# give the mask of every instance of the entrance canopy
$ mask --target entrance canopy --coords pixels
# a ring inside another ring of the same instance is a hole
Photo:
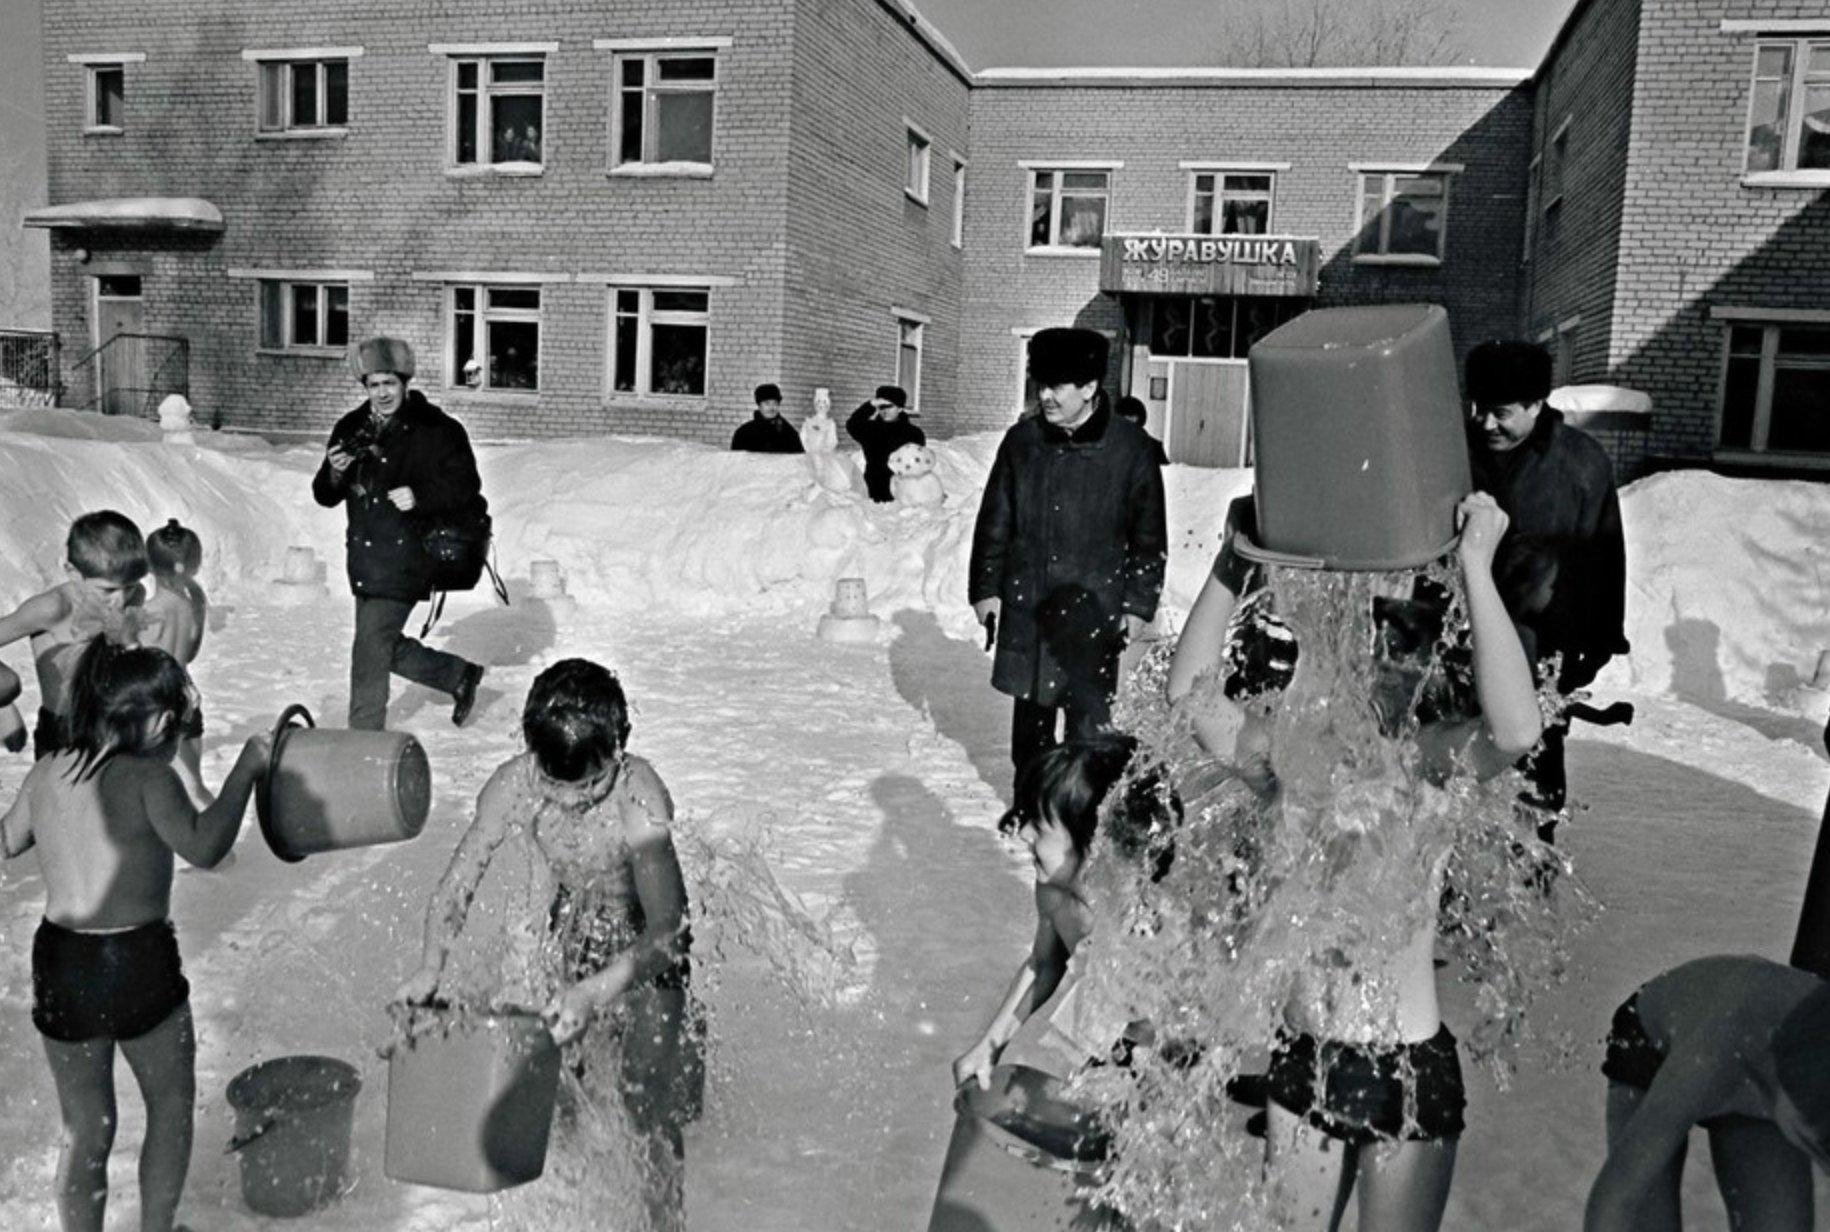
[[[24,215],[23,226],[53,229],[121,229],[220,232],[224,229],[223,215],[215,205],[197,198],[137,197],[89,200],[33,210]]]
[[[1316,293],[1320,241],[1316,237],[1140,233],[1107,234],[1102,244],[1101,291],[1120,293],[1313,297]]]

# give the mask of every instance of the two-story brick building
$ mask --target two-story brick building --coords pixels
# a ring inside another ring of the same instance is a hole
[[[1139,395],[1178,460],[1228,464],[1246,456],[1244,357],[1253,339],[1308,305],[1428,299],[1448,306],[1458,345],[1521,331],[1553,344],[1565,380],[1634,384],[1654,396],[1651,424],[1609,437],[1630,466],[1647,453],[1694,459],[1830,459],[1821,326],[1830,273],[1820,129],[1830,121],[1830,9],[1822,0],[1726,0],[1708,7],[1671,0],[1580,0],[1539,70],[973,70],[902,0],[726,0],[605,7],[568,0],[465,6],[394,0],[278,12],[256,0],[192,0],[156,11],[121,0],[44,0],[50,150],[55,316],[70,356],[102,348],[69,374],[76,401],[142,406],[175,337],[187,342],[190,391],[201,413],[238,428],[317,429],[357,397],[340,357],[357,334],[398,331],[422,350],[421,385],[485,436],[651,433],[724,441],[758,381],[777,380],[794,406],[825,385],[843,410],[883,380],[906,385],[935,433],[1001,427],[1023,406],[1022,344],[1037,327],[1078,321],[1115,338],[1111,387]]]

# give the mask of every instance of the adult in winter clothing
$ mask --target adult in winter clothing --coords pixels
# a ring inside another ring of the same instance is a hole
[[[1085,738],[1107,723],[1120,652],[1154,618],[1164,576],[1167,538],[1162,477],[1145,432],[1112,413],[1101,388],[1108,346],[1102,334],[1077,328],[1038,331],[1029,344],[1029,371],[1039,390],[1041,414],[1020,421],[1005,433],[987,479],[971,548],[968,597],[980,621],[996,631],[992,686],[1013,697],[1012,761],[1019,768],[1057,741],[1058,711],[1065,711],[1069,738]]]
[[[1626,566],[1618,497],[1610,460],[1596,440],[1565,423],[1560,412],[1544,405],[1552,384],[1552,361],[1545,348],[1522,341],[1487,341],[1473,348],[1466,361],[1466,390],[1471,406],[1470,457],[1475,486],[1492,494],[1511,520],[1495,559],[1494,576],[1529,657],[1536,664],[1555,654],[1563,656],[1555,687],[1565,695],[1590,683],[1610,657],[1628,649],[1624,629]],[[1564,723],[1546,729],[1541,747],[1526,765],[1534,802],[1554,815],[1565,804]],[[1548,841],[1556,823],[1552,815],[1539,828]]]
[[[905,390],[893,385],[878,386],[873,397],[862,404],[852,413],[846,424],[847,432],[861,447],[865,460],[864,476],[869,494],[874,502],[887,502],[893,499],[889,458],[897,449],[906,444],[926,445],[925,432],[911,420]]]
[[[731,449],[737,451],[772,453],[804,453],[798,429],[781,416],[781,390],[773,382],[756,386],[754,394],[756,408],[751,419],[737,428],[732,438]]]
[[[422,541],[433,519],[479,515],[487,510],[474,456],[464,427],[408,386],[415,370],[413,351],[403,340],[377,336],[358,345],[352,359],[367,400],[340,419],[331,432],[325,458],[313,480],[313,495],[321,506],[345,505],[347,573],[357,605],[351,669],[349,724],[352,729],[381,730],[386,723],[390,672],[454,697],[453,722],[461,726],[473,705],[484,667],[428,647],[402,632],[413,606],[430,595],[430,565]]]
[[[1131,422],[1144,431],[1151,445],[1154,459],[1160,467],[1168,465],[1166,451],[1161,440],[1149,435],[1147,428],[1147,408],[1142,400],[1134,396],[1127,395],[1117,399],[1114,409],[1118,416]]]

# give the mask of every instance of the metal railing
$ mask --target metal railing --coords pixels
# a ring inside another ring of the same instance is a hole
[[[189,397],[189,343],[186,337],[120,332],[73,363],[71,368],[92,367],[92,396],[82,409],[98,410],[105,414],[124,414],[156,419],[158,404],[173,393]]]
[[[55,332],[17,329],[0,329],[0,408],[49,407],[61,404],[64,391],[60,358],[60,337]]]

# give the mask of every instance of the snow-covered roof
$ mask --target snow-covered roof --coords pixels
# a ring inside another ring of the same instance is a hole
[[[89,200],[28,211],[23,221],[25,226],[58,229],[95,228],[172,229],[180,230],[221,231],[224,226],[223,216],[218,208],[206,200],[186,197],[133,197]]]

